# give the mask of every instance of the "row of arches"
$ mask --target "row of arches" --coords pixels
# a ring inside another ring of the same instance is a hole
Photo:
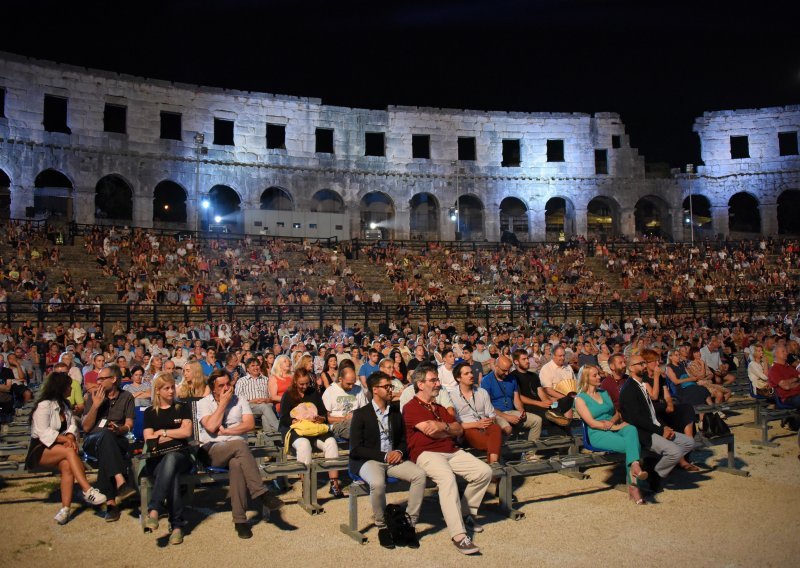
[[[409,227],[411,235],[421,238],[438,238],[443,220],[452,221],[457,236],[466,240],[482,240],[485,236],[485,208],[480,198],[472,194],[462,195],[444,211],[438,198],[430,193],[417,193],[409,201]],[[711,203],[705,196],[694,194],[683,200],[682,223],[673,223],[672,212],[666,201],[655,195],[644,196],[634,206],[634,225],[636,234],[684,237],[672,234],[674,226],[684,225],[684,232],[693,230],[706,237],[712,233]],[[72,202],[73,184],[65,174],[53,169],[46,169],[34,179],[34,210],[73,219]],[[95,219],[133,220],[133,188],[121,175],[111,174],[100,179],[95,186]],[[157,223],[187,223],[187,192],[180,184],[166,179],[155,186],[153,196],[153,221]],[[588,203],[586,218],[587,235],[602,237],[621,234],[621,207],[613,197],[597,196]],[[390,234],[394,228],[395,201],[385,192],[375,191],[363,196],[359,204],[361,229],[378,229]],[[728,201],[728,230],[733,233],[761,233],[761,219],[758,199],[750,193],[738,192]],[[204,197],[208,204],[204,222],[209,223],[218,216],[235,225],[241,224],[241,197],[232,187],[215,184]],[[575,204],[567,197],[553,197],[545,203],[546,234],[550,240],[577,233]],[[529,230],[528,207],[520,198],[507,197],[499,204],[499,232],[509,231],[525,239]],[[800,190],[785,190],[777,200],[778,234],[800,234],[800,218],[795,214],[800,208]],[[311,212],[345,214],[345,204],[341,194],[329,188],[314,193],[308,206]],[[262,191],[259,204],[261,210],[293,211],[296,205],[291,193],[284,188],[273,186]],[[10,213],[10,178],[0,169],[0,215],[8,217]]]

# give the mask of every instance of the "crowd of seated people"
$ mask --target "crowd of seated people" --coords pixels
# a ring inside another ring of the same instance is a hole
[[[652,301],[666,304],[695,301],[796,300],[799,294],[800,245],[796,240],[676,243],[651,238],[631,243],[571,241],[564,243],[538,243],[522,248],[450,250],[445,242],[411,246],[390,241],[365,244],[356,252],[350,242],[327,248],[312,242],[290,242],[275,238],[260,244],[245,236],[239,240],[182,238],[139,228],[94,227],[83,239],[83,248],[108,280],[101,283],[81,275],[81,267],[61,259],[62,246],[52,244],[51,226],[12,221],[2,227],[9,244],[0,251],[0,310],[8,299],[33,302],[49,311],[98,312],[102,303],[124,303],[134,306],[189,306],[199,311],[205,305],[258,306],[267,311],[281,307],[333,303],[381,307],[385,303],[413,306],[540,304],[544,302],[577,302]],[[369,260],[368,267],[356,269],[355,255]],[[377,289],[373,279],[379,276],[386,284]],[[596,259],[588,263],[587,251]]]
[[[245,515],[250,499],[271,514],[283,504],[261,480],[244,437],[257,426],[271,434],[278,431],[297,460],[308,464],[315,450],[330,458],[339,455],[338,442],[349,439],[355,469],[374,490],[373,511],[378,528],[384,523],[381,479],[396,473],[416,486],[408,501],[412,529],[417,520],[420,470],[439,486],[440,506],[455,548],[468,555],[479,550],[472,537],[480,531],[479,508],[493,475],[487,464],[459,450],[468,445],[486,452],[488,464],[502,460],[502,441],[512,434],[534,441],[544,434],[564,434],[574,417],[584,419],[593,446],[625,453],[630,497],[637,505],[648,502],[640,487],[657,490],[675,467],[693,473],[701,469],[690,460],[696,426],[695,405],[726,399],[737,366],[745,366],[755,391],[795,407],[800,406],[800,328],[796,317],[710,321],[666,316],[654,325],[649,321],[550,324],[534,322],[520,328],[498,323],[487,329],[471,325],[460,331],[450,322],[399,329],[387,336],[353,328],[315,330],[298,324],[232,321],[185,326],[158,321],[128,329],[116,322],[107,335],[95,324],[0,326],[3,357],[0,369],[0,397],[23,403],[37,377],[49,376],[36,401],[29,467],[54,469],[62,475],[62,502],[55,521],[69,522],[73,482],[77,482],[90,505],[105,505],[105,521],[117,521],[124,501],[136,492],[127,457],[135,407],[146,406],[144,440],[157,455],[147,465],[156,482],[145,520],[147,529],[157,532],[159,515],[169,516],[169,543],[178,544],[183,540],[182,506],[175,479],[188,468],[180,454],[193,434],[185,400],[198,399],[199,440],[210,464],[229,467],[234,526],[240,538],[253,536]],[[81,431],[84,450],[99,461],[93,490],[76,455]],[[344,495],[338,472],[331,472],[329,493],[335,498]],[[403,437],[380,428],[398,419],[403,420]],[[465,477],[469,487],[459,502],[454,476]],[[657,461],[642,459],[644,448],[658,455]]]

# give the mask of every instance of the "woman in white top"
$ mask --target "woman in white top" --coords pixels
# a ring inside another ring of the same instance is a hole
[[[764,369],[763,352],[763,347],[757,344],[753,346],[752,351],[751,360],[748,366],[748,377],[752,385],[753,390],[759,394],[765,396],[773,396],[774,392],[768,383],[768,377]]]
[[[86,477],[84,466],[77,454],[77,428],[66,400],[71,393],[72,381],[68,374],[61,372],[51,373],[45,382],[31,416],[31,440],[25,463],[26,469],[30,471],[40,468],[58,470],[61,474],[61,491],[62,507],[54,518],[60,525],[69,521],[73,490],[73,485],[76,481],[83,491],[83,498],[89,504],[95,506],[103,504],[107,497],[90,485]]]

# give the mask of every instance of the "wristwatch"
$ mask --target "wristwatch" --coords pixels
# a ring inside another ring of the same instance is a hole
[[[450,432],[450,428],[449,423],[445,422],[445,431],[449,433]]]
[[[163,429],[162,432],[163,437],[167,437],[167,429]]]

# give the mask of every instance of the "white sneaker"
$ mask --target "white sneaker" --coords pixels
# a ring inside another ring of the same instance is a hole
[[[56,522],[60,525],[65,525],[69,520],[71,511],[69,507],[63,507],[57,513],[54,518]]]
[[[107,497],[94,487],[92,487],[87,491],[83,492],[83,497],[85,502],[93,506],[101,505],[107,501]]]

